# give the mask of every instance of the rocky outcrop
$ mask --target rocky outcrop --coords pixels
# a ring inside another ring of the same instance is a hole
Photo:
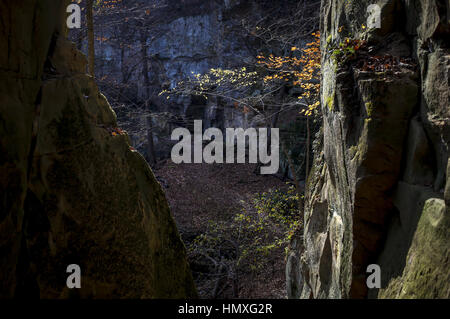
[[[450,32],[448,21],[448,2],[435,0],[425,1],[406,0],[360,1],[326,0],[322,2],[322,85],[323,135],[319,142],[322,146],[315,156],[314,168],[309,177],[305,202],[304,229],[294,237],[288,259],[287,276],[288,291],[291,298],[446,298],[450,297],[449,230],[450,212],[448,202],[449,177],[447,170],[450,138],[449,75],[449,49],[447,40]],[[366,283],[368,264],[378,264],[381,268],[381,289],[368,289]],[[371,4],[378,4],[381,15],[381,28],[368,28],[367,9]],[[368,67],[372,62],[380,67]],[[444,200],[444,186],[447,191]]]
[[[127,135],[117,127],[115,115],[104,96],[99,92],[93,79],[85,74],[86,64],[84,56],[65,39],[62,27],[65,20],[65,1],[46,0],[20,1],[5,0],[0,3],[1,41],[0,61],[0,297],[72,298],[187,298],[196,296],[183,245],[171,216],[164,194],[144,158],[131,148]],[[68,264],[78,264],[81,268],[81,289],[68,289],[66,284]]]

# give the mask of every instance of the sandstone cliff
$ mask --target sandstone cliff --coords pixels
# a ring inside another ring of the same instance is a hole
[[[450,163],[448,159],[450,138],[449,73],[449,2],[441,0],[387,0],[371,1],[323,0],[321,9],[322,59],[322,80],[323,138],[317,141],[314,168],[308,180],[303,228],[292,242],[286,271],[289,296],[293,298],[374,298],[450,298],[450,243],[449,175]],[[377,264],[381,266],[382,289],[367,289],[366,282],[366,269],[368,264]],[[381,28],[367,28],[367,9],[370,4],[378,4],[381,9]],[[370,61],[384,60],[380,68],[369,68]],[[357,49],[365,45],[364,56]]]
[[[42,0],[24,1],[6,0],[0,2],[1,42],[0,62],[0,296],[55,298],[77,297],[88,298],[178,298],[195,297],[196,293],[185,256],[185,251],[169,211],[165,197],[151,170],[140,154],[130,148],[127,135],[117,127],[115,115],[105,98],[98,90],[93,79],[85,74],[85,58],[64,38],[65,0]],[[81,268],[82,288],[70,290],[66,287],[66,266],[77,263]]]

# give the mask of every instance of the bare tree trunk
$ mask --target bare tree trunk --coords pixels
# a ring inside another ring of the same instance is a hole
[[[305,164],[306,162],[305,173],[305,184],[307,180],[309,175],[309,169],[310,151],[310,129],[309,120],[309,116],[307,116],[306,121],[307,138],[306,141],[306,159]]]
[[[147,150],[149,161],[149,163],[152,167],[156,162],[156,156],[154,148],[153,137],[153,129],[152,116],[148,115],[146,119],[147,119]]]
[[[239,280],[237,272],[237,270],[236,269],[236,274],[234,274],[233,281],[233,285],[232,283],[233,289],[233,298],[239,298]]]
[[[85,30],[81,31],[83,29],[79,29],[81,30],[76,34],[78,34],[77,43],[77,49],[81,51],[82,50],[84,35],[84,31]]]
[[[291,157],[284,142],[281,139],[281,135],[280,137],[280,146],[285,156],[288,163],[288,169],[290,170],[294,183],[296,191],[298,198],[298,207],[301,213],[303,213],[303,199],[302,201],[301,193],[300,184],[295,171],[295,167]],[[271,123],[272,127],[276,127],[279,119],[279,115],[282,110],[281,104],[280,106],[276,111]],[[281,88],[279,96],[279,100],[281,100],[283,91]],[[269,134],[269,138],[270,140],[270,136]]]
[[[225,270],[225,266],[223,264],[223,258],[222,256],[221,264],[219,268],[218,277],[215,284],[213,291],[213,299],[217,299],[218,298],[219,290],[220,287],[222,282],[223,282],[223,274]]]
[[[93,78],[95,75],[94,66],[95,66],[94,62],[95,58],[94,37],[93,15],[93,0],[87,0],[86,8],[87,12],[86,14],[88,35],[88,72]]]
[[[142,72],[144,80],[144,90],[145,107],[150,113],[150,106],[149,102],[150,94],[150,82],[148,74],[147,44],[147,30],[143,27],[140,33],[141,50],[142,68]],[[151,114],[147,116],[147,151],[149,159],[149,164],[153,166],[156,162],[156,156],[154,148],[153,135],[153,129],[152,116]]]
[[[142,68],[142,72],[144,80],[144,87],[146,95],[145,98],[145,105],[147,109],[149,105],[150,91],[150,80],[148,75],[148,71],[149,67],[148,68],[147,49],[147,31],[145,28],[141,30],[141,35],[140,33],[141,39],[141,48]]]
[[[298,198],[298,209],[299,209],[302,214],[304,210],[302,196],[301,198],[300,184],[296,175],[295,168],[291,157],[284,143],[281,143],[280,145],[288,163],[288,167],[291,172],[294,182]]]
[[[124,64],[125,62],[125,47],[123,43],[121,43],[120,46],[121,51],[120,58],[120,65],[122,77],[121,85],[120,86],[117,94],[117,101],[120,101],[124,88],[126,77],[126,69]]]

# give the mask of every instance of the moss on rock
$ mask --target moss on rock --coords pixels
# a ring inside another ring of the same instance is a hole
[[[379,298],[449,298],[450,296],[450,262],[449,263],[450,251],[449,244],[450,238],[448,230],[450,226],[450,216],[446,210],[445,204],[442,199],[432,198],[426,201],[410,248],[406,260],[407,262],[402,275],[389,282],[388,286],[379,292]]]

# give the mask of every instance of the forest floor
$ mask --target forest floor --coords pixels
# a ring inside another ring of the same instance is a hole
[[[198,257],[190,248],[199,236],[208,232],[212,222],[230,223],[243,209],[252,212],[252,201],[255,195],[275,189],[285,190],[288,186],[280,179],[271,175],[263,175],[255,174],[255,164],[175,164],[168,160],[158,164],[154,171],[165,192],[174,218],[188,251],[188,257],[196,284],[201,298],[286,298],[285,279],[285,255],[284,248],[275,249],[271,251],[269,255],[261,258],[262,266],[255,270],[250,265],[239,266],[232,272],[239,272],[231,276],[226,272],[214,273],[212,265],[206,265],[199,262]],[[230,255],[223,257],[230,259]],[[233,257],[237,261],[237,256]]]

